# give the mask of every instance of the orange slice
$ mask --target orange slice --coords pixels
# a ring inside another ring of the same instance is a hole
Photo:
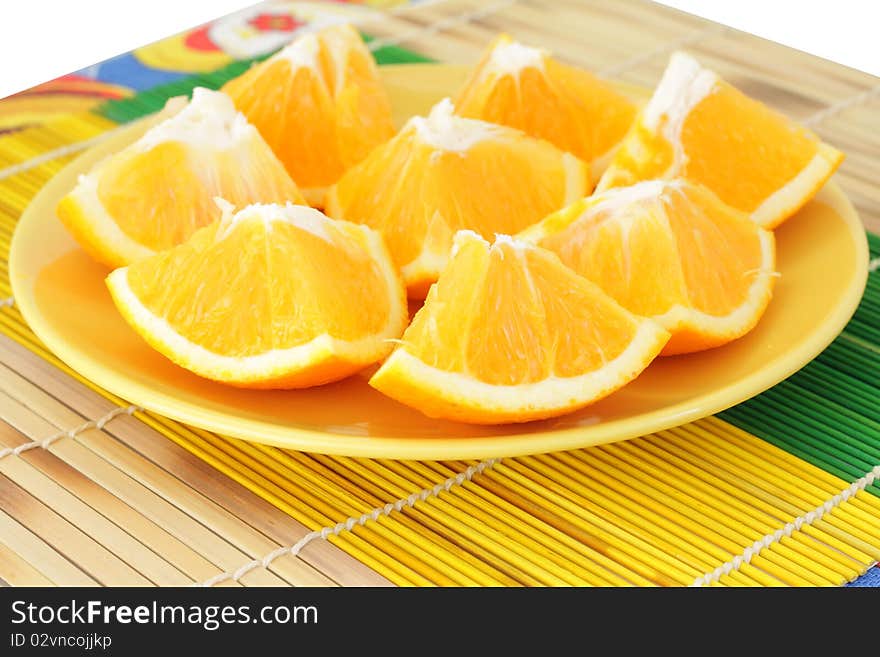
[[[226,203],[221,220],[197,232],[184,244],[112,272],[106,280],[114,300],[126,321],[154,348],[179,365],[201,376],[242,387],[265,388],[306,387],[340,379],[386,356],[406,325],[408,317],[403,287],[379,234],[363,226],[334,221],[307,206],[251,205],[234,214]]]
[[[356,30],[349,25],[338,25],[302,36],[270,58],[225,84],[222,90],[231,96],[236,105],[259,130],[284,164],[311,204],[322,205],[325,188],[336,182],[343,172],[363,159],[374,147],[390,138],[394,133],[390,103],[379,77],[375,62]]]
[[[371,225],[383,234],[412,298],[423,298],[447,262],[455,231],[470,228],[489,238],[495,233],[515,233],[554,211],[583,196],[588,190],[589,172],[583,162],[548,143],[507,127],[455,116],[449,100],[437,104],[428,117],[413,117],[393,139],[374,150],[362,163],[348,171],[328,194],[326,209],[330,216]]]
[[[725,205],[708,189],[683,180],[642,182],[631,187],[613,189],[578,202],[525,231],[519,237],[554,251],[567,266],[594,282],[629,311],[655,320],[673,334],[662,354],[666,355],[691,352],[725,344],[754,328],[769,303],[775,278],[775,253],[773,233],[758,227],[747,215]]]
[[[112,267],[123,266],[183,242],[198,229],[217,219],[213,198],[219,195],[240,206],[252,202],[305,202],[299,191],[281,164],[253,126],[237,113],[228,97],[221,93],[197,87],[188,105],[181,99],[171,99],[164,116],[169,117],[149,129],[141,138],[118,153],[103,160],[79,180],[74,190],[62,199],[57,209],[58,216],[86,251],[97,260]]]
[[[655,322],[632,315],[590,282],[567,268],[549,251],[501,235],[491,244],[469,230],[457,233],[452,259],[404,334],[400,345],[370,380],[370,384],[386,394],[431,416],[477,423],[521,422],[564,414],[600,399],[634,379],[660,351],[670,335]]]
[[[774,228],[795,212],[814,195],[841,163],[843,155],[807,129],[800,127],[783,115],[748,97],[683,53],[675,53],[652,97],[600,181],[596,191],[657,178],[669,179],[680,177],[705,185],[727,204],[748,214],[762,227]]]
[[[610,161],[613,150],[625,136],[636,115],[636,105],[609,85],[586,71],[557,62],[547,51],[523,45],[502,34],[489,47],[456,99],[456,111],[459,115],[511,126],[536,137],[544,139],[590,164],[592,176],[598,177]]]

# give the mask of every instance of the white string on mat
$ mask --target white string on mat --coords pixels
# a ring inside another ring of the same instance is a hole
[[[396,37],[380,38],[371,41],[368,45],[371,50],[375,50],[385,47],[399,44],[417,37],[426,37],[444,31],[481,19],[498,12],[514,4],[520,0],[500,0],[484,7],[457,15],[444,18],[431,24],[414,29]]]
[[[811,525],[828,513],[880,478],[880,465],[878,465],[841,492],[814,509],[786,524],[781,528],[755,541],[752,545],[745,548],[742,553],[721,565],[712,571],[697,578],[690,586],[695,587],[707,586],[718,580],[724,575],[740,569],[743,564],[747,564],[764,549],[799,530],[805,525]]]
[[[21,444],[14,448],[5,448],[0,451],[0,459],[12,455],[19,455],[23,452],[37,448],[47,449],[53,443],[65,437],[72,438],[85,431],[93,428],[102,430],[109,421],[118,416],[124,414],[130,415],[144,409],[135,405],[131,405],[127,407],[118,407],[112,410],[103,416],[95,420],[90,420],[78,426],[66,431],[61,431],[51,435],[46,438]]]
[[[880,84],[863,92],[856,94],[837,103],[831,105],[807,118],[802,124],[808,127],[812,127],[833,116],[849,108],[866,103],[876,97],[880,97]]]
[[[697,578],[690,586],[695,587],[707,586],[733,571],[739,570],[743,563],[750,563],[751,559],[762,550],[779,541],[785,536],[789,536],[805,524],[810,525],[851,497],[868,486],[880,477],[880,465],[878,465],[839,494],[812,510],[788,523],[778,530],[759,539],[741,553],[709,573]],[[831,116],[850,107],[868,100],[875,95],[880,94],[880,85],[874,88],[831,106],[817,113],[804,122],[807,125],[814,125]],[[839,337],[853,342],[869,349],[876,350],[876,346],[842,332]],[[869,261],[868,272],[880,270],[880,256]]]
[[[6,307],[10,307],[14,306],[15,302],[15,298],[11,296],[0,300],[0,308]]]
[[[658,46],[654,49],[636,56],[597,72],[598,77],[614,77],[645,63],[650,62],[661,56],[677,49],[693,45],[712,37],[721,35],[731,30],[728,26],[718,25],[712,25],[704,29]]]
[[[259,559],[253,559],[235,570],[221,573],[203,582],[191,585],[197,587],[211,587],[227,580],[238,581],[247,573],[257,568],[268,568],[273,561],[285,555],[297,556],[308,544],[318,539],[326,540],[329,536],[338,535],[345,531],[350,531],[356,526],[363,526],[369,520],[377,521],[380,517],[389,515],[393,512],[414,506],[417,502],[426,500],[465,482],[470,480],[476,475],[500,462],[501,458],[490,458],[469,467],[462,472],[439,483],[431,488],[426,488],[415,492],[407,497],[374,509],[357,517],[352,517],[333,525],[309,532],[293,545],[276,549]]]
[[[122,124],[88,139],[64,145],[36,156],[20,163],[15,164],[0,170],[0,180],[2,180],[29,170],[46,162],[78,152],[96,144],[124,129],[129,124]]]

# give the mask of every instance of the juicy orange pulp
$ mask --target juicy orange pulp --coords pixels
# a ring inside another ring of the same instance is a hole
[[[146,120],[152,126],[132,143],[96,164],[87,174],[80,176],[76,187],[62,199],[57,208],[58,216],[87,252],[97,260],[111,266],[122,266],[184,242],[198,229],[214,221],[217,215],[214,197],[221,196],[239,204],[258,202],[304,202],[302,195],[281,164],[253,126],[249,125],[224,94],[197,87],[188,103],[181,98],[171,99],[159,116]]]
[[[432,367],[453,372],[465,372],[477,380],[495,385],[514,385],[539,382],[552,376],[570,377],[599,369],[622,352],[633,338],[639,322],[593,284],[560,265],[558,260],[545,251],[514,246],[502,242],[487,250],[477,239],[464,245],[457,257],[457,264],[430,293],[424,310],[416,315],[403,341],[405,350]]]
[[[212,352],[229,356],[244,357],[272,350],[298,346],[324,332],[342,340],[350,340],[380,330],[387,320],[389,305],[381,273],[365,251],[349,247],[343,253],[321,238],[297,226],[281,223],[271,225],[271,235],[262,221],[256,218],[242,223],[220,240],[217,233],[227,229],[217,224],[204,228],[186,245],[129,266],[128,281],[131,289],[148,309],[164,317],[174,331]],[[353,312],[342,300],[365,299],[372,300]]]
[[[480,423],[519,422],[565,413],[593,402],[635,378],[661,349],[669,334],[652,322],[630,314],[596,286],[564,266],[553,253],[500,235],[492,245],[468,230],[456,235],[456,251],[401,340],[401,344],[369,382],[379,390],[429,415]]]
[[[327,196],[327,213],[334,217],[364,223],[380,231],[403,274],[411,297],[423,297],[446,263],[455,231],[472,228],[485,236],[519,231],[549,213],[584,195],[588,186],[589,173],[583,163],[549,144],[509,128],[452,116],[448,105],[439,104],[428,117],[411,120],[396,137],[372,152],[362,163],[347,172]]]
[[[655,318],[674,334],[664,354],[694,351],[726,342],[752,329],[769,301],[773,283],[774,252],[772,234],[756,226],[746,215],[727,206],[706,188],[680,180],[671,182],[649,181],[627,188],[620,188],[583,200],[550,217],[520,236],[557,253],[563,262],[595,283],[628,310],[642,316]]]
[[[789,217],[814,195],[840,164],[842,154],[819,140],[816,135],[758,101],[750,98],[683,53],[675,53],[659,85],[599,182],[598,191],[631,185],[644,180],[683,178],[704,185],[730,206],[751,215],[753,220],[765,228],[773,228]]]
[[[506,125],[522,130],[532,136],[548,140],[562,150],[569,152],[592,165],[594,175],[601,173],[613,148],[623,139],[636,114],[635,105],[609,85],[583,70],[560,63],[546,52],[513,42],[508,35],[501,35],[492,43],[460,92],[455,102],[456,110],[459,115]]]
[[[299,38],[282,51],[225,84],[222,90],[230,95],[237,106],[260,131],[311,202],[318,205],[323,203],[323,189],[337,181],[344,171],[363,159],[375,147],[394,134],[390,103],[383,87],[374,61],[358,33],[350,25],[337,25]]]
[[[296,186],[268,149],[250,148],[224,152],[213,152],[189,147],[181,142],[169,141],[157,145],[149,151],[120,154],[114,166],[105,170],[98,183],[97,194],[99,200],[123,232],[134,240],[158,251],[181,244],[199,228],[216,219],[215,195],[221,195],[232,203],[241,206],[258,200],[264,202],[302,202],[303,198]]]
[[[364,227],[330,220],[309,207],[254,205],[196,232],[188,242],[114,272],[109,280],[117,304],[128,320],[156,348],[180,364],[204,376],[251,387],[297,387],[335,380],[382,358],[390,351],[389,339],[399,337],[407,318],[403,289],[380,237]]]
[[[808,130],[791,122],[787,117],[769,110],[765,105],[746,96],[724,81],[719,81],[717,90],[695,107],[684,124],[682,132],[682,145],[685,153],[700,153],[699,157],[691,157],[682,169],[682,175],[709,188],[724,202],[748,213],[754,212],[765,199],[799,173],[818,152],[819,139]],[[718,129],[724,123],[736,121],[737,130]]]

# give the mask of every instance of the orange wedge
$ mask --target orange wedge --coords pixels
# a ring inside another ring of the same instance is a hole
[[[394,133],[390,103],[379,77],[375,62],[356,30],[349,25],[338,25],[302,36],[273,56],[225,84],[222,90],[231,96],[235,104],[259,130],[284,164],[311,204],[321,206],[326,188],[336,182],[343,172],[363,159],[374,147],[390,138]]]
[[[58,216],[86,251],[97,260],[112,267],[122,266],[184,242],[198,229],[215,220],[217,213],[213,198],[219,195],[240,206],[252,202],[305,202],[284,168],[253,126],[237,113],[228,97],[221,93],[197,87],[188,105],[181,99],[171,99],[161,122],[149,129],[141,138],[118,153],[103,160],[79,180],[74,190],[62,199],[57,209]]]
[[[631,315],[596,286],[564,266],[554,253],[501,235],[492,245],[470,230],[457,233],[452,259],[401,339],[401,344],[370,380],[370,384],[386,394],[431,416],[477,423],[521,422],[568,413],[602,398],[635,378],[661,350],[669,335],[658,323]]]
[[[204,377],[239,386],[257,388],[297,388],[338,380],[388,355],[392,339],[400,337],[408,319],[404,289],[380,236],[364,226],[334,221],[307,206],[251,205],[234,214],[226,203],[221,220],[197,232],[186,243],[112,272],[106,282],[123,317],[150,345],[177,364]]]
[[[564,151],[570,152],[589,164],[593,177],[598,177],[610,161],[613,150],[625,136],[636,115],[636,105],[609,85],[586,71],[557,62],[547,51],[523,45],[502,34],[489,47],[454,102],[459,115],[506,125],[522,130],[528,134],[549,141]]]
[[[814,195],[840,164],[844,155],[821,141],[816,135],[759,102],[748,97],[682,52],[672,56],[660,83],[600,181],[597,191],[657,178],[669,179],[682,177],[706,186],[728,205],[748,214],[760,226],[773,229],[795,212]]]
[[[393,139],[374,150],[364,161],[347,172],[327,195],[327,215],[368,225],[381,231],[402,274],[411,298],[423,298],[447,262],[455,231],[471,228],[486,237],[518,231],[586,194],[590,176],[585,163],[545,141],[537,140],[511,128],[456,116],[448,99],[435,106],[428,117],[413,117]]]
[[[687,353],[721,345],[745,334],[756,325],[770,300],[775,279],[775,253],[773,233],[758,227],[747,215],[725,205],[710,190],[684,180],[642,182],[631,187],[614,189],[577,202],[522,233],[519,237],[556,252],[564,263],[599,286],[629,311],[655,320],[673,334],[662,354]]]

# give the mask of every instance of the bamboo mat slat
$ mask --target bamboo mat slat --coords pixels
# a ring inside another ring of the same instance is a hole
[[[128,564],[138,564],[137,569],[149,581],[180,585],[189,583],[189,579],[179,570],[160,557],[141,541],[127,531],[130,514],[117,515],[117,525],[107,515],[103,515],[81,498],[76,496],[47,473],[23,459],[5,459],[0,466],[0,472],[12,482],[30,491],[35,498],[67,519],[91,536],[101,536],[103,545]],[[9,441],[4,434],[1,439],[5,446],[14,446],[18,441]],[[12,428],[5,424],[0,426],[0,433],[6,434]]]
[[[52,581],[45,576],[25,559],[0,542],[0,559],[3,563],[5,579],[0,579],[0,586],[24,586],[45,587],[52,586]]]
[[[188,504],[184,511],[219,534],[236,536],[257,555],[294,541],[305,532],[271,506],[258,504],[252,496],[229,480],[216,478],[216,473],[202,461],[179,449],[139,421],[127,417],[116,419],[112,426],[113,441],[87,442],[104,459],[116,458],[122,472],[137,475],[137,482],[146,483],[156,482],[153,489],[179,507]],[[71,379],[58,376],[47,363],[6,340],[0,347],[3,361],[15,368],[17,373],[4,369],[0,391],[9,391],[39,415],[56,421],[58,428],[79,425],[88,417],[100,417],[116,405]],[[191,580],[206,579],[214,574],[212,565],[203,558],[211,553],[210,548],[193,549],[197,535],[212,545],[216,542],[181,519],[179,512],[172,517],[160,507],[152,519],[144,517],[141,523],[147,525],[144,540],[167,551],[169,557],[180,558]],[[325,562],[339,561],[330,557],[325,550],[314,550],[320,570],[306,563],[278,562],[275,568],[290,581],[310,585],[325,585],[333,582],[332,571]],[[364,584],[379,585],[385,582],[354,562],[335,574],[348,585]],[[125,508],[126,528],[138,525],[136,509]],[[25,459],[46,459],[47,453],[41,449],[25,453]],[[139,460],[138,454],[145,454],[157,465],[152,468]],[[145,492],[144,506],[153,509],[157,503]],[[88,477],[88,470],[77,469],[74,461],[70,469]],[[247,560],[234,553],[231,564]],[[242,518],[247,518],[250,526],[239,527]],[[94,431],[95,437],[110,431],[109,424],[103,432]],[[179,526],[179,536],[167,532]],[[175,481],[174,475],[186,477],[182,482]],[[130,449],[124,450],[116,442],[126,445]],[[53,394],[65,400],[63,405]],[[43,434],[52,433],[48,427]],[[23,377],[30,377],[36,385]]]
[[[120,124],[159,109],[168,96],[187,93],[196,85],[216,87],[251,64],[242,60],[216,71],[185,78],[103,107],[0,138],[0,342],[0,452],[36,441],[33,449],[0,457],[0,583],[47,585],[401,585],[798,586],[839,585],[852,580],[880,559],[880,485],[864,478],[880,461],[880,331],[880,274],[872,273],[863,303],[842,335],[816,360],[777,387],[721,415],[626,442],[568,452],[475,462],[393,461],[306,454],[220,436],[137,409],[78,376],[42,347],[11,303],[6,260],[14,224],[34,193],[80,150]],[[554,51],[561,59],[627,82],[653,87],[671,51],[685,47],[750,94],[813,126],[823,137],[848,153],[838,177],[870,230],[880,230],[878,99],[860,98],[880,83],[876,78],[648,2],[447,0],[402,8],[363,26],[379,63],[433,59],[471,64],[498,31]],[[880,239],[869,237],[873,258],[880,256]]]
[[[0,508],[0,536],[5,548],[15,554],[15,560],[10,562],[2,561],[3,569],[2,577],[10,582],[15,578],[16,562],[24,560],[44,577],[56,585],[77,586],[98,586],[97,582],[48,544]]]

